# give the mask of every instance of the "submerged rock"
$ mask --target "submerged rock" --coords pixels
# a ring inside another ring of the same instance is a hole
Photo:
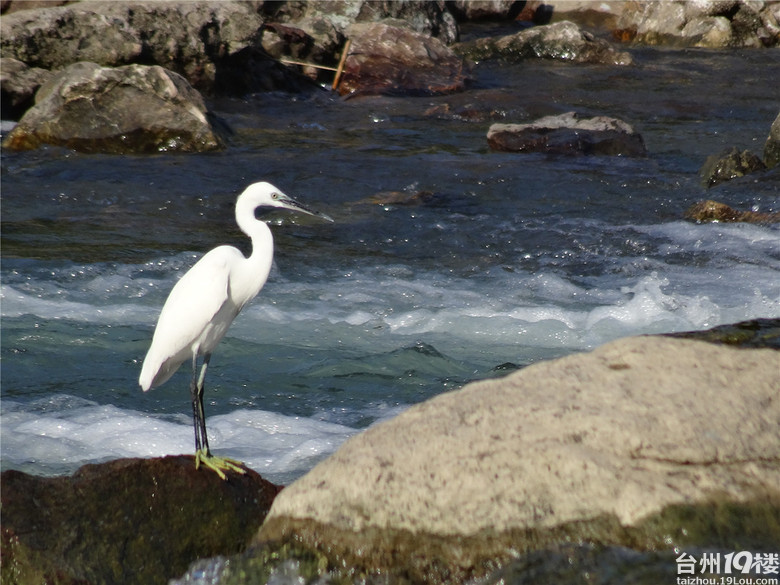
[[[244,476],[233,474],[225,482],[211,471],[195,469],[193,456],[179,456],[157,459],[126,459],[82,467],[71,477],[38,477],[15,471],[2,472],[2,583],[111,584],[115,583],[147,585],[162,583],[185,572],[189,564],[197,558],[237,553],[243,550],[262,522],[279,488],[250,470]]]
[[[685,218],[699,223],[722,222],[770,223],[780,222],[780,212],[769,213],[765,212],[745,211],[738,211],[723,203],[712,200],[704,200],[696,203],[689,208],[685,213]]]
[[[574,111],[561,115],[544,117],[528,124],[509,124],[497,123],[490,126],[487,136],[489,146],[494,150],[525,153],[540,152],[559,154],[595,154],[629,156],[643,156],[647,154],[643,139],[630,125],[620,120],[603,116],[585,119],[579,117]]]
[[[628,65],[633,61],[629,53],[616,51],[609,43],[582,30],[572,22],[564,21],[553,24],[533,27],[508,36],[483,38],[455,45],[453,49],[460,54],[475,61],[494,58],[500,58],[510,61],[517,61],[530,58],[554,59],[568,62],[619,65]]]
[[[4,147],[19,150],[33,149],[43,144],[57,145],[84,152],[130,153],[148,153],[177,151],[194,152],[221,149],[224,141],[200,94],[180,75],[157,66],[132,65],[107,69],[94,63],[83,62],[72,65],[54,76],[38,90],[35,107],[29,109],[3,143]]]
[[[731,180],[758,171],[766,170],[766,166],[758,156],[747,150],[740,152],[735,146],[718,154],[708,157],[700,171],[701,182],[706,187],[711,187],[723,182]]]
[[[372,23],[357,23],[348,28],[348,34],[352,42],[345,64],[339,90],[340,94],[384,94],[429,95],[450,93],[463,90],[468,77],[468,70],[464,61],[439,40],[405,27],[394,21],[385,21]]]
[[[780,441],[778,389],[778,351],[741,349],[663,337],[636,337],[610,343],[590,353],[535,364],[502,379],[479,382],[429,400],[347,441],[336,453],[286,489],[277,498],[249,554],[232,565],[227,583],[251,583],[270,559],[289,554],[310,571],[343,570],[352,575],[375,575],[412,583],[458,583],[485,576],[517,556],[571,541],[665,551],[682,546],[768,547],[780,540]]]

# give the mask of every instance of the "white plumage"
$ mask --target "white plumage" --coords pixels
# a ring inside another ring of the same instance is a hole
[[[267,280],[273,262],[273,238],[268,224],[255,218],[255,208],[262,206],[285,208],[319,216],[332,221],[328,216],[314,212],[289,197],[268,183],[260,182],[251,185],[237,198],[235,213],[237,225],[252,240],[252,254],[246,258],[236,247],[220,246],[207,253],[176,283],[163,306],[150,347],[144,360],[139,380],[140,387],[146,391],[167,381],[185,361],[192,361],[193,375],[190,389],[192,398],[196,443],[196,466],[202,462],[212,468],[224,478],[223,468],[243,472],[236,462],[211,456],[208,445],[203,408],[203,384],[208,363],[212,352],[242,308],[257,295]],[[197,373],[197,359],[203,357],[203,365],[199,377]]]

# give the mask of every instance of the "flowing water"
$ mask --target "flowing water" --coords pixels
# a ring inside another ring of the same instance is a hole
[[[143,394],[136,383],[160,308],[177,278],[205,251],[224,242],[249,249],[233,218],[234,197],[249,183],[264,179],[337,220],[333,224],[283,211],[267,214],[276,238],[275,266],[266,287],[238,318],[213,355],[206,386],[207,414],[213,451],[243,460],[273,482],[288,483],[360,430],[431,396],[541,360],[590,349],[621,336],[700,329],[758,317],[780,317],[780,230],[777,225],[721,224],[698,225],[681,220],[684,210],[699,199],[715,198],[741,209],[780,210],[780,182],[777,171],[751,176],[705,191],[696,174],[707,156],[733,145],[759,153],[779,107],[777,50],[732,52],[638,50],[632,67],[576,66],[552,62],[479,64],[471,90],[457,96],[339,98],[325,91],[310,97],[270,94],[212,101],[213,108],[234,130],[229,149],[220,153],[143,156],[84,155],[53,147],[2,156],[2,466],[40,474],[68,474],[84,463],[123,457],[191,453],[194,448],[186,366],[162,387]],[[569,111],[622,118],[643,134],[650,156],[639,158],[526,155],[490,152],[485,137],[491,121],[522,121]],[[409,202],[377,204],[376,193],[426,194]]]

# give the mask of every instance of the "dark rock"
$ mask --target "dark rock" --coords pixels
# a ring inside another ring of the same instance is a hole
[[[773,319],[763,318],[731,324],[717,326],[708,330],[665,334],[666,336],[679,338],[699,340],[744,348],[768,348],[780,350],[780,319]],[[780,221],[780,213],[778,217],[776,221]]]
[[[185,572],[189,564],[197,558],[237,553],[243,550],[261,524],[280,488],[264,480],[250,469],[245,475],[231,474],[226,482],[210,471],[196,470],[191,455],[156,459],[126,459],[82,467],[71,477],[38,477],[15,471],[2,472],[2,583],[112,584],[117,583],[146,585],[162,583]]]
[[[457,53],[475,61],[494,58],[501,58],[511,62],[531,58],[539,58],[554,59],[568,62],[619,65],[631,65],[632,59],[628,53],[616,51],[609,43],[582,30],[572,22],[564,21],[548,25],[533,27],[508,36],[496,38],[484,38],[458,44],[452,47]]]
[[[52,76],[51,72],[38,68],[32,68],[20,61],[10,58],[0,58],[0,92],[1,98],[0,107],[4,120],[18,120],[34,103],[35,94],[40,86]]]
[[[212,122],[201,95],[189,85],[182,76],[158,66],[131,65],[115,68],[105,68],[93,63],[83,62],[66,68],[43,85],[36,94],[36,105],[25,114],[3,143],[5,147],[17,150],[33,149],[43,144],[58,145],[84,152],[133,153],[149,153],[169,151],[193,152],[223,148],[224,141]]]
[[[352,25],[349,29],[349,36],[352,42],[345,64],[344,71],[339,90],[340,94],[384,94],[429,95],[456,92],[464,89],[468,76],[466,64],[443,43],[437,39],[409,29],[396,21]]]
[[[447,45],[458,39],[458,28],[453,16],[445,9],[442,2],[432,2],[420,0],[394,1],[352,0],[344,2],[311,2],[267,3],[262,7],[268,21],[263,32],[263,47],[276,58],[309,63],[316,67],[303,66],[302,72],[320,82],[331,81],[334,75],[315,66],[321,66],[335,68],[338,64],[348,36],[347,30],[352,24],[378,22],[389,18],[401,21],[404,28],[410,29],[426,37],[435,37]]]
[[[698,202],[690,207],[685,213],[685,218],[699,223],[720,222],[772,223],[780,222],[780,212],[768,213],[764,212],[744,211],[738,211],[723,203],[711,200],[706,200]]]
[[[779,113],[772,125],[768,136],[764,146],[763,159],[767,168],[773,168],[780,164],[780,115]]]
[[[747,150],[740,152],[735,146],[718,154],[708,157],[700,171],[701,182],[706,187],[711,187],[720,183],[758,171],[766,170],[766,166],[758,156]]]
[[[494,124],[490,126],[487,136],[489,146],[494,150],[525,153],[538,152],[557,154],[594,154],[628,156],[646,156],[646,149],[641,135],[635,132],[632,127],[623,121],[602,116],[588,119],[580,119],[573,111],[562,115],[545,117],[529,124]]]

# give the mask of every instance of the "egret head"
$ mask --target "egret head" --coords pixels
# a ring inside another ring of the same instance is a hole
[[[304,213],[325,219],[332,222],[333,220],[330,216],[313,210],[288,196],[279,189],[267,182],[256,182],[247,187],[239,197],[236,204],[236,219],[250,215],[254,217],[254,210],[259,207],[272,207],[288,209]]]

